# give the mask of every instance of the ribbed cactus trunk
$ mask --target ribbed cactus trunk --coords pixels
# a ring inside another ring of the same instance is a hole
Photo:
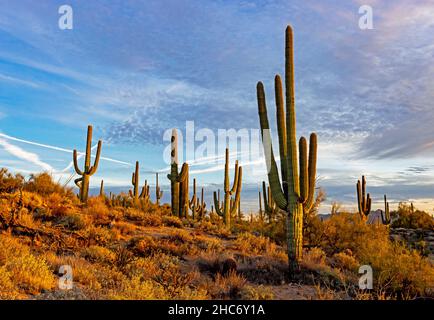
[[[307,143],[304,137],[300,138],[299,145],[299,164],[297,156],[296,127],[293,51],[293,31],[289,25],[286,30],[285,45],[285,93],[286,97],[284,102],[282,83],[280,76],[276,74],[275,81],[275,93],[277,126],[279,139],[279,146],[281,173],[281,184],[272,146],[270,128],[268,120],[264,87],[260,81],[257,86],[258,110],[268,173],[269,184],[274,201],[279,208],[287,212],[287,240],[289,267],[291,274],[299,270],[299,263],[302,259],[303,237],[303,210],[310,210],[313,204],[315,187],[317,141],[316,134],[312,133],[310,138],[309,161],[307,155]]]
[[[189,168],[187,163],[184,163],[182,167],[180,172],[178,172],[178,154],[177,147],[178,143],[177,130],[173,128],[172,132],[171,143],[171,173],[167,175],[168,178],[171,182],[171,205],[172,215],[180,217],[185,217],[187,213],[188,209],[188,172]]]
[[[76,149],[73,152],[73,161],[75,170],[77,174],[81,176],[80,178],[74,180],[75,183],[79,189],[79,198],[81,202],[86,203],[88,199],[89,187],[89,182],[90,178],[97,170],[99,163],[101,151],[102,143],[101,139],[98,142],[97,151],[94,164],[92,167],[91,163],[92,139],[93,128],[89,124],[87,132],[87,137],[85,159],[85,163],[83,171],[79,169],[78,164],[78,157]]]

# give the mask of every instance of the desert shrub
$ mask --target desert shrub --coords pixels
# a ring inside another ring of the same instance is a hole
[[[119,221],[113,223],[113,229],[118,231],[121,235],[133,235],[137,229],[137,227],[135,224],[127,222]]]
[[[44,204],[44,201],[41,196],[35,193],[31,192],[27,192],[23,191],[20,196],[22,205],[25,208],[29,210],[29,212],[33,212],[38,209],[42,208]]]
[[[85,229],[80,231],[81,235],[85,238],[87,238],[90,244],[96,244],[102,246],[104,246],[113,241],[118,239],[119,235],[118,233],[117,233],[113,230],[109,229],[99,226],[96,227],[92,225],[90,225],[85,228]]]
[[[85,258],[87,260],[91,262],[108,263],[112,263],[114,262],[116,258],[116,254],[107,248],[99,246],[94,245],[87,248],[86,248],[81,252],[81,256]]]
[[[207,289],[212,299],[240,299],[243,297],[242,293],[247,283],[246,279],[242,276],[233,271],[232,271],[225,275],[217,274],[214,282],[209,283]]]
[[[355,214],[344,212],[332,215],[328,220],[322,222],[321,241],[321,248],[325,251],[327,255],[331,256],[336,253],[349,249],[354,253],[369,239],[373,241],[386,242],[388,241],[388,228],[382,225],[368,225]]]
[[[135,276],[122,282],[119,287],[109,292],[107,298],[115,300],[149,300],[164,299],[166,298],[165,293],[163,287],[154,281],[150,280],[143,280],[143,278],[139,276]]]
[[[222,250],[223,248],[222,244],[220,240],[216,238],[208,237],[200,235],[195,235],[194,238],[195,245],[200,249],[206,251],[211,251],[218,252]]]
[[[403,228],[418,229],[418,228],[430,230],[434,230],[434,217],[427,213],[423,211],[419,210],[412,210],[411,206],[403,203],[400,203],[397,211],[391,213],[392,216],[397,218],[393,219],[392,226],[394,228]]]
[[[274,296],[273,292],[268,288],[261,285],[257,287],[254,287],[250,285],[247,285],[242,288],[240,292],[241,298],[243,300],[271,300],[275,297]]]
[[[341,252],[334,254],[332,258],[332,265],[335,267],[342,269],[348,270],[353,272],[357,272],[357,271],[360,266],[360,264],[354,256],[350,249],[348,249]]]
[[[426,295],[433,295],[434,267],[430,264],[429,260],[422,257],[415,251],[409,251],[402,244],[390,242],[386,226],[368,225],[360,220],[356,215],[347,213],[339,213],[324,222],[324,238],[321,245],[322,249],[328,254],[340,269],[347,269],[352,272],[357,271],[356,264],[363,265],[370,265],[373,269],[375,298],[387,296],[398,298],[408,298]]]
[[[407,249],[399,243],[393,243],[387,240],[383,242],[367,239],[356,252],[357,257],[362,265],[369,265],[373,268],[374,278],[374,286],[377,296],[386,295],[394,296],[399,299],[404,299],[413,298],[419,296],[434,296],[434,267],[428,259],[422,257],[415,251],[411,251]]]
[[[54,192],[46,196],[45,196],[46,218],[53,217],[60,217],[66,215],[75,209],[74,204],[75,206],[75,201],[73,198],[67,197],[60,193]]]
[[[165,226],[178,228],[182,228],[183,225],[181,219],[175,216],[163,216],[162,218],[162,222]]]
[[[256,236],[250,233],[241,233],[237,238],[234,243],[235,247],[242,252],[247,254],[264,255],[266,254],[272,256],[277,250],[276,244],[271,241],[268,237],[260,236]]]
[[[94,266],[89,262],[83,258],[78,257],[74,256],[59,256],[51,252],[44,253],[44,257],[53,272],[57,273],[62,265],[68,265],[72,267],[73,273],[73,281],[84,286],[88,289],[93,290],[101,290],[102,286],[98,279]]]
[[[23,176],[20,174],[15,174],[9,173],[7,169],[1,167],[0,172],[0,192],[11,193],[15,192],[21,189],[23,186],[25,180]]]
[[[92,197],[88,199],[87,206],[84,210],[84,213],[89,215],[93,217],[96,221],[104,222],[109,220],[109,210],[105,203],[104,199],[100,197]]]
[[[135,208],[128,208],[125,212],[125,218],[138,224],[144,226],[152,226],[156,227],[162,225],[162,219],[161,215],[153,213],[147,212],[145,212],[139,209]]]
[[[91,225],[92,221],[92,219],[90,216],[75,212],[69,212],[64,215],[59,217],[54,220],[54,224],[57,225],[65,227],[66,229],[73,230],[82,230],[86,228]]]
[[[7,270],[5,266],[0,266],[0,300],[10,300],[14,299],[25,298],[26,296],[18,291],[12,279],[13,277],[12,273]]]
[[[52,289],[55,283],[54,277],[44,259],[32,255],[29,248],[19,243],[17,240],[7,236],[0,235],[0,267],[3,267],[9,274],[11,279],[16,287],[21,289],[26,293],[35,294],[43,290],[47,290]]]
[[[35,174],[31,174],[29,179],[24,185],[24,190],[31,192],[37,193],[41,195],[48,195],[52,193],[58,193],[64,195],[72,196],[72,191],[64,187],[58,183],[54,182],[52,176],[48,173],[44,172],[44,173]]]

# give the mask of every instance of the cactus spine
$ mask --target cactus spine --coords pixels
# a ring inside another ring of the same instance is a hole
[[[155,189],[156,197],[156,204],[159,205],[160,203],[161,198],[162,200],[163,194],[163,190],[162,192],[159,186],[159,175],[160,174],[156,173],[156,191]]]
[[[178,157],[177,144],[178,140],[176,128],[172,130],[171,145],[171,173],[167,175],[168,179],[171,181],[171,198],[172,214],[179,217],[184,217],[187,215],[188,207],[188,172],[189,168],[187,163],[183,164],[180,173],[178,170]]]
[[[361,183],[359,179],[357,182],[356,189],[357,187],[358,210],[359,215],[362,220],[365,221],[367,220],[367,217],[370,213],[371,209],[371,202],[370,193],[366,194],[366,181],[365,176],[362,176],[362,181]]]
[[[230,188],[229,175],[229,151],[226,147],[225,162],[224,191],[225,195],[223,203],[223,209],[220,205],[216,192],[214,192],[214,203],[215,209],[218,214],[223,217],[224,223],[227,228],[230,228],[231,221],[231,217],[235,214],[240,200],[242,180],[242,167],[238,165],[238,161],[236,161],[235,166],[235,174],[233,183],[232,188]],[[235,194],[235,198],[231,200],[231,196]]]
[[[101,139],[98,141],[97,152],[96,151],[95,161],[93,166],[91,166],[91,160],[92,138],[93,127],[89,124],[87,132],[87,137],[85,159],[84,170],[82,171],[78,166],[78,161],[77,152],[74,148],[73,153],[73,161],[75,170],[77,174],[81,176],[80,178],[73,180],[79,189],[79,198],[81,202],[86,203],[88,198],[89,188],[89,183],[90,177],[97,171],[99,163],[101,151],[102,143]]]
[[[271,140],[270,128],[268,120],[264,88],[262,82],[258,82],[257,89],[258,110],[262,134],[262,138],[266,160],[269,183],[273,199],[278,207],[287,212],[287,232],[288,254],[290,273],[299,270],[299,263],[302,259],[303,229],[303,210],[310,210],[313,204],[315,189],[316,161],[317,149],[317,138],[314,132],[310,136],[309,160],[307,160],[307,145],[305,137],[301,137],[299,143],[299,163],[300,169],[298,169],[297,158],[296,127],[295,101],[293,45],[293,32],[289,25],[286,30],[285,45],[285,69],[286,101],[286,120],[281,76],[275,75],[275,92],[277,127],[278,131],[281,173],[282,185],[274,156]]]
[[[385,194],[384,196],[384,207],[385,205],[384,215],[382,211],[381,214],[382,223],[385,225],[389,225],[391,222],[389,207],[389,203],[387,202],[387,198]]]

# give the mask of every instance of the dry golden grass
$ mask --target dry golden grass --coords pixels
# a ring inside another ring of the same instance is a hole
[[[60,265],[72,266],[74,286],[79,298],[92,299],[273,299],[273,293],[267,286],[278,287],[287,281],[287,258],[284,240],[285,236],[284,219],[279,215],[273,223],[255,217],[250,221],[234,221],[231,232],[224,228],[221,217],[213,216],[197,221],[170,216],[170,206],[158,206],[153,203],[134,205],[127,195],[120,195],[116,204],[103,197],[90,197],[87,205],[81,205],[71,191],[54,183],[49,175],[37,175],[27,182],[21,177],[0,171],[0,299],[24,299],[44,297],[48,294],[55,298],[60,291],[57,285]],[[305,229],[305,239],[311,249],[305,251],[300,280],[313,285],[318,299],[409,299],[422,296],[433,296],[434,266],[419,254],[389,240],[388,228],[381,226],[368,226],[351,213],[340,213],[323,222],[310,216]],[[357,289],[358,267],[364,264],[370,264],[374,271],[374,290],[368,293]]]

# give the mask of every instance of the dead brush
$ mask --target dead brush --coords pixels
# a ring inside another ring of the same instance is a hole
[[[242,298],[242,292],[247,283],[246,279],[235,271],[231,271],[225,275],[218,273],[213,283],[209,283],[207,289],[212,299],[218,299],[222,300],[227,299],[238,299]]]

